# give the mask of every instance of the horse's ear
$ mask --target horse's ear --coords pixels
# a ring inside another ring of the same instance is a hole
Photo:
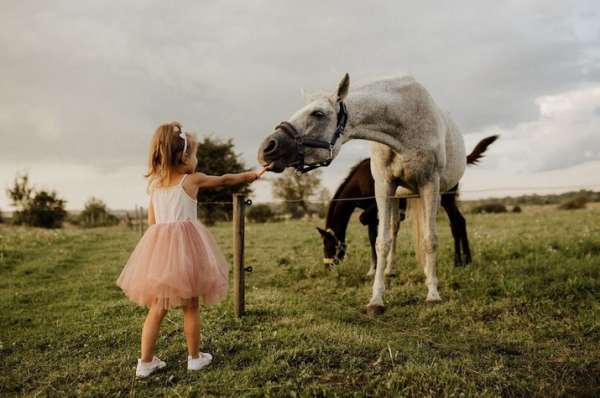
[[[340,82],[336,91],[332,96],[334,101],[337,102],[343,101],[346,97],[348,93],[349,90],[350,80],[348,73],[346,73]]]
[[[301,86],[301,91],[303,98],[304,99],[306,103],[308,103],[312,102],[310,97],[311,97],[305,90],[303,86]]]
[[[325,238],[329,238],[331,237],[329,233],[328,233],[324,230],[318,227],[317,228],[318,232]]]

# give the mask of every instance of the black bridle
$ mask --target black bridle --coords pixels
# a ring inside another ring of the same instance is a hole
[[[299,134],[293,125],[286,121],[279,124],[276,128],[281,130],[290,136],[296,142],[298,153],[298,162],[296,166],[296,174],[300,175],[320,167],[325,167],[330,165],[333,159],[333,151],[337,140],[343,133],[348,119],[348,115],[346,107],[344,103],[340,101],[340,109],[337,115],[337,127],[333,136],[330,142],[318,141],[319,140],[306,139]],[[324,162],[308,165],[304,165],[304,146],[328,149],[329,151],[329,156]]]
[[[346,244],[339,239],[336,235],[334,231],[327,227],[326,232],[333,238],[335,242],[335,253],[333,258],[328,258],[327,255],[326,249],[324,246],[324,265],[331,265],[332,263],[337,265],[342,259],[342,251],[345,255],[346,248]]]

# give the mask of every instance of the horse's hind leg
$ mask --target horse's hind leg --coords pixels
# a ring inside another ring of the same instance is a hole
[[[468,238],[466,220],[460,212],[457,206],[456,208],[457,220],[460,227],[462,248],[465,256],[465,264],[469,264],[472,262],[472,258]]]
[[[454,259],[455,266],[462,266],[461,243],[462,233],[461,228],[461,224],[459,220],[460,214],[456,206],[455,195],[454,193],[441,194],[441,204],[448,216],[451,230],[454,242],[454,248],[455,252]]]
[[[378,224],[376,223],[372,223],[368,225],[369,238],[371,247],[371,255],[372,253],[371,261],[371,265],[369,270],[366,276],[371,276],[375,274],[377,259],[376,244]]]
[[[436,272],[436,253],[438,246],[438,240],[435,227],[436,217],[440,202],[439,183],[439,178],[435,178],[433,182],[428,183],[421,187],[420,191],[421,197],[421,202],[423,213],[423,217],[420,221],[424,223],[423,228],[424,232],[423,237],[423,247],[425,251],[425,261],[424,272],[426,276],[426,283],[428,290],[426,301],[433,303],[441,301],[437,288],[438,284],[438,280]]]
[[[390,218],[391,222],[391,244],[389,252],[387,258],[387,263],[385,273],[385,277],[396,277],[395,266],[397,258],[396,253],[396,249],[397,235],[400,227],[401,217],[399,207],[400,199],[394,198],[390,199],[391,203],[391,214]]]

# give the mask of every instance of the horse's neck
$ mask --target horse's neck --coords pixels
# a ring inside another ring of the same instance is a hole
[[[401,138],[398,134],[402,127],[400,120],[396,120],[386,116],[386,109],[390,109],[393,104],[385,104],[384,100],[379,99],[366,95],[352,95],[351,93],[345,101],[348,109],[349,117],[346,129],[342,138],[342,144],[354,139],[360,139],[377,142],[386,145],[399,151],[403,150],[403,143]]]
[[[334,232],[340,241],[345,242],[346,231],[351,216],[356,207],[357,207],[355,201],[345,200],[335,200],[338,199],[342,199],[350,197],[345,191],[344,189],[338,198],[334,198],[329,209],[329,214],[327,216],[327,223],[326,228],[331,228]]]
[[[342,144],[353,139],[362,139],[377,142],[390,147],[401,153],[407,150],[418,149],[424,138],[436,140],[437,131],[433,127],[438,121],[440,117],[439,110],[427,91],[411,77],[407,76],[367,82],[352,89],[345,100],[349,116],[345,133],[342,139]],[[415,130],[419,132],[419,138],[411,136]],[[432,137],[423,137],[423,135],[432,135]],[[424,125],[430,127],[423,129]]]

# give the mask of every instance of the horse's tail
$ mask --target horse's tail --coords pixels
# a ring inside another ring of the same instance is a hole
[[[424,268],[425,262],[425,253],[423,241],[423,227],[425,222],[424,217],[423,207],[421,198],[407,198],[407,216],[412,219],[413,231],[413,238],[414,248],[418,263],[421,268]]]
[[[488,147],[490,145],[498,139],[499,135],[495,135],[485,138],[479,142],[473,150],[467,157],[467,164],[472,165],[476,165],[480,160],[480,159],[484,157],[484,154]]]

